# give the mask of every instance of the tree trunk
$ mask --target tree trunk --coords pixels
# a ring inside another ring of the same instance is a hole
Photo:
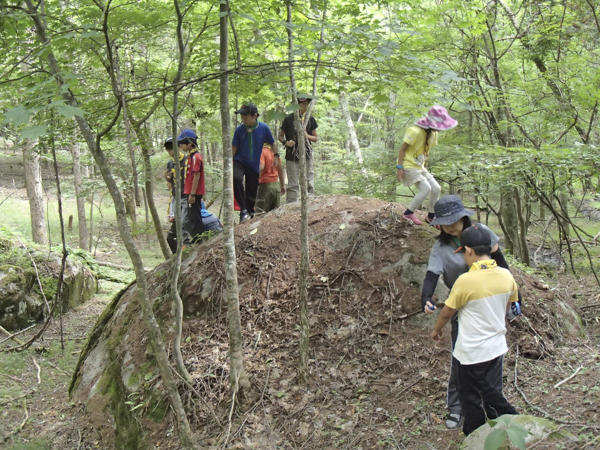
[[[162,223],[154,199],[154,183],[152,175],[152,168],[150,154],[150,149],[152,145],[146,129],[140,126],[140,122],[136,121],[132,119],[132,125],[137,137],[142,154],[145,191],[148,205],[154,226],[156,234],[162,253],[165,260],[169,259],[172,255],[162,228]]]
[[[523,209],[519,191],[517,187],[513,188],[513,193],[515,201],[515,209],[517,213],[517,217],[519,226],[519,246],[520,250],[519,255],[521,262],[529,266],[530,262],[529,250],[527,240],[527,221],[523,214]]]
[[[306,154],[305,131],[300,120],[299,112],[297,108],[294,113],[296,134],[298,138],[298,144],[300,171],[301,213],[300,242],[301,254],[299,280],[298,282],[299,298],[300,324],[298,379],[299,383],[306,383],[309,377],[310,329],[308,314],[308,292],[307,285],[308,281],[309,263],[308,220],[308,198],[306,164]],[[287,26],[289,53],[289,72],[293,103],[298,106],[296,86],[293,62],[293,40],[292,17],[292,5],[291,0],[287,0]],[[305,124],[310,123],[310,109],[305,118]],[[340,100],[345,97],[340,91]]]
[[[85,206],[85,198],[83,192],[83,187],[82,174],[80,160],[80,148],[78,143],[76,143],[76,136],[74,136],[71,148],[73,163],[74,189],[75,188],[78,217],[79,248],[82,249],[88,250],[88,233]]]
[[[183,243],[183,237],[181,211],[181,197],[180,193],[182,192],[180,169],[179,146],[173,146],[174,151],[175,187],[175,219],[177,244],[174,261],[173,273],[171,281],[171,292],[175,306],[175,316],[173,350],[178,372],[189,383],[193,382],[191,376],[185,367],[181,350],[181,340],[183,320],[183,304],[178,289],[178,280],[181,267]],[[177,16],[177,20],[178,68],[176,75],[173,80],[173,85],[177,85],[181,78],[184,66],[185,52],[185,46],[183,41],[182,30],[183,16],[180,9],[179,0],[174,0],[174,4]],[[178,131],[178,119],[179,115],[178,106],[178,91],[175,87],[173,90],[173,109],[171,125],[172,136],[175,137]]]
[[[229,328],[230,383],[234,392],[242,394],[251,387],[243,363],[243,343],[240,311],[236,254],[234,230],[233,170],[233,159],[231,143],[231,120],[229,108],[228,46],[228,16],[229,12],[228,3],[224,1],[220,5],[220,68],[222,75],[220,81],[220,106],[222,133],[223,159],[223,209],[224,213],[223,232],[223,242],[228,320]]]
[[[348,131],[349,137],[349,148],[350,152],[354,154],[358,161],[362,167],[363,162],[362,155],[351,115],[350,114],[349,106],[344,92],[340,90],[339,97],[339,101],[341,110],[345,120]]]
[[[165,342],[153,311],[144,269],[142,258],[136,246],[129,226],[126,219],[124,202],[115,179],[111,171],[109,163],[100,145],[102,136],[109,132],[120,114],[120,107],[118,107],[115,117],[108,127],[100,131],[95,137],[88,123],[83,117],[76,116],[76,121],[92,155],[97,164],[114,203],[118,228],[124,245],[132,261],[135,270],[138,298],[144,320],[149,332],[148,336],[166,391],[168,395],[179,426],[181,443],[184,448],[194,448],[193,437],[181,399],[169,365]],[[24,0],[30,17],[34,24],[37,36],[41,44],[45,45],[49,43],[44,23],[45,17],[37,9],[31,0]],[[50,49],[46,54],[49,69],[60,87],[64,87],[64,80],[57,59]],[[62,95],[68,105],[77,107],[77,102],[72,92],[67,89],[61,89]],[[107,29],[107,16],[105,11],[104,26]]]
[[[41,176],[40,157],[38,153],[33,150],[34,142],[27,138],[23,151],[23,157],[25,172],[25,182],[30,208],[30,212],[32,235],[32,239],[35,243],[42,244],[47,244],[48,240],[43,201],[43,190]]]

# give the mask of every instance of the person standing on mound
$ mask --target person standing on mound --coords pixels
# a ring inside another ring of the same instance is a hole
[[[254,103],[246,103],[234,113],[239,114],[243,123],[235,129],[232,142],[233,166],[234,196],[240,208],[240,224],[254,216],[254,210],[259,182],[259,169],[263,146],[267,146],[271,148],[274,155],[274,167],[276,168],[281,165],[280,159],[274,139],[270,129],[266,124],[258,121],[259,114],[257,107]]]
[[[423,224],[416,216],[415,212],[421,205],[429,195],[429,211],[426,221],[430,224],[435,216],[433,208],[440,195],[440,186],[430,172],[424,167],[429,155],[430,149],[437,144],[438,131],[445,131],[454,128],[458,122],[450,117],[446,109],[440,106],[432,106],[426,116],[420,119],[412,126],[407,129],[399,154],[397,162],[397,180],[408,187],[416,184],[419,190],[404,213],[402,218],[417,225]]]

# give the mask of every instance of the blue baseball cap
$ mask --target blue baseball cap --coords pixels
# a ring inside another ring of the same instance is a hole
[[[197,136],[195,132],[190,129],[184,129],[181,134],[177,137],[178,142],[184,141],[184,142],[188,140],[189,139],[193,140],[194,142],[197,140]]]

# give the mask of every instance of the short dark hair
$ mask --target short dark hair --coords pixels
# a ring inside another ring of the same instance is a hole
[[[451,244],[452,240],[452,236],[447,233],[443,230],[443,226],[440,226],[440,233],[437,237],[437,239],[441,241],[443,244],[447,244],[447,245]],[[471,226],[472,224],[470,217],[466,216],[462,216],[463,226],[463,230]]]
[[[197,148],[197,141],[191,138],[183,138],[185,139],[178,140],[178,145],[187,144],[192,144],[193,146]]]
[[[477,256],[491,256],[492,249],[492,245],[484,245],[480,246],[472,247],[472,249]]]

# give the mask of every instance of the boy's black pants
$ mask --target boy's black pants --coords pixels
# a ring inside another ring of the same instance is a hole
[[[470,365],[464,365],[459,363],[460,395],[464,416],[463,433],[468,435],[486,422],[486,414],[489,419],[493,419],[505,414],[518,414],[514,407],[507,401],[500,390],[489,382],[490,375],[498,371],[502,372],[502,355],[489,361]]]
[[[241,211],[246,210],[249,214],[254,214],[254,208],[258,187],[259,173],[255,172],[238,161],[233,160],[234,195]],[[245,190],[244,187],[244,177],[245,179]]]
[[[192,243],[197,242],[197,239],[203,231],[203,225],[201,211],[201,207],[202,195],[195,195],[195,203],[189,206],[188,199],[189,195],[185,195],[185,200],[181,200],[188,203],[187,215],[186,219],[182,221],[182,224],[189,234]]]

